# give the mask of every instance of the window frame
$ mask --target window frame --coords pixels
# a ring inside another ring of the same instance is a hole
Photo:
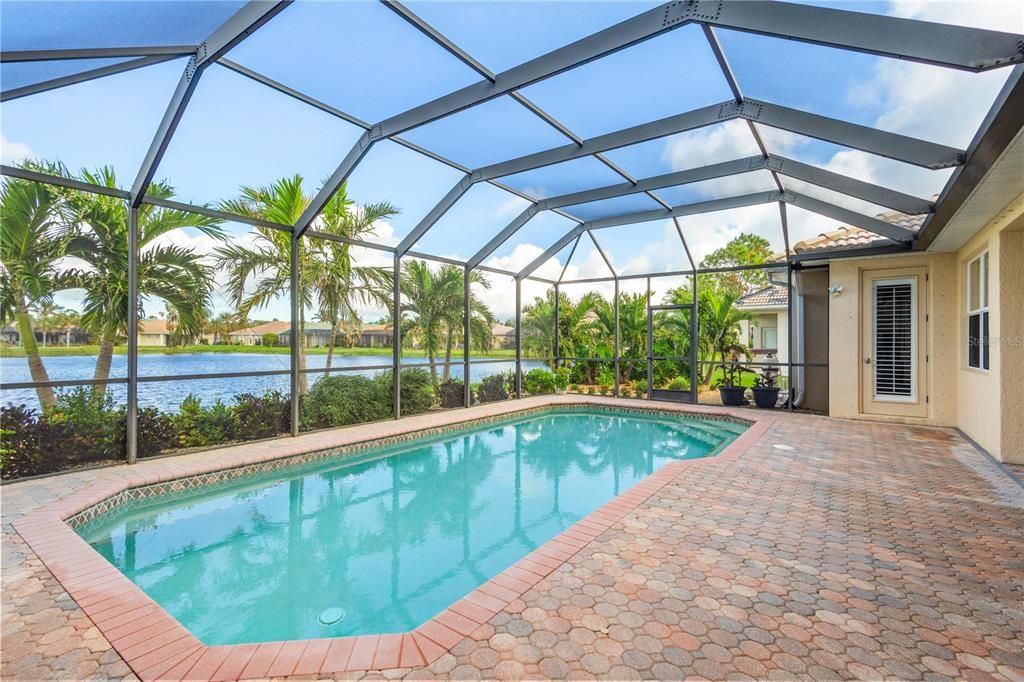
[[[986,373],[990,371],[989,331],[990,309],[990,294],[988,278],[990,261],[989,250],[985,249],[967,262],[966,269],[966,297],[965,301],[966,313],[966,337],[965,360],[967,368]],[[973,364],[971,353],[975,338],[972,334],[972,320],[977,317],[977,338],[979,347],[977,359],[977,364]],[[972,269],[976,265],[978,273],[977,307],[971,307],[975,292],[972,277]]]

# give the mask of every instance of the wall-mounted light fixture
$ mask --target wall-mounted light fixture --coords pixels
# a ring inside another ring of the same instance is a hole
[[[838,297],[844,290],[844,286],[840,284],[835,285],[831,285],[828,290],[829,290],[833,297]]]

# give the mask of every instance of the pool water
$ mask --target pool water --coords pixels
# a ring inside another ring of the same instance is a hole
[[[210,488],[159,496],[126,505],[78,530],[91,545],[207,645],[403,632],[415,628],[603,504],[671,461],[709,456],[745,429],[741,424],[680,416],[644,416],[600,410],[554,410],[453,431],[350,457],[326,460]]]

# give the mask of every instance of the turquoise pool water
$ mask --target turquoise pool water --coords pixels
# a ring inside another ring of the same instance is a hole
[[[643,416],[599,410],[556,410],[447,433],[342,459],[323,461],[204,490],[153,497],[124,507],[79,529],[84,539],[206,644],[226,644],[407,631],[421,624],[552,537],[670,461],[708,456],[746,428],[734,423],[677,416]]]

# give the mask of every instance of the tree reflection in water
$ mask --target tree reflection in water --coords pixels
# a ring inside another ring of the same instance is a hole
[[[156,499],[88,531],[86,539],[207,644],[218,644],[404,631],[416,626],[670,460],[702,456],[731,433],[714,423],[667,421],[606,413],[566,412],[521,418],[517,421],[390,449],[375,457],[341,463],[336,460],[292,471],[287,480],[252,480],[170,499]],[[317,621],[322,611],[336,606],[346,610],[345,618],[329,627]]]

